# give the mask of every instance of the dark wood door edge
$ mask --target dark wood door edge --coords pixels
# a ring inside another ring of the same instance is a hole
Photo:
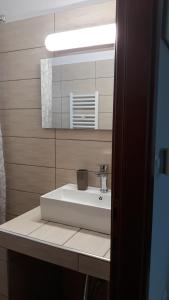
[[[112,242],[111,265],[111,299],[116,300],[147,300],[150,249],[151,235],[153,189],[153,165],[152,161],[153,153],[153,113],[155,105],[156,60],[156,35],[157,7],[160,1],[152,0],[117,0],[117,13],[118,35],[116,54],[115,89],[114,110],[113,150],[112,157],[112,198],[116,205],[116,210],[112,210]],[[117,238],[113,240],[113,233],[115,229]]]

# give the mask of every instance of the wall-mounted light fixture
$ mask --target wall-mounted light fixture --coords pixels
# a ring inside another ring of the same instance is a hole
[[[116,37],[116,25],[114,24],[106,24],[108,25],[104,25],[86,28],[56,33],[48,35],[45,40],[45,45],[48,51],[59,51],[71,49],[83,48],[95,46],[106,45],[110,45],[115,43]]]

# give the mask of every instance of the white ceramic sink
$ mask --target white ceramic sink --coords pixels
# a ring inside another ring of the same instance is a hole
[[[44,195],[40,199],[41,211],[42,219],[78,227],[100,232],[110,234],[111,212],[111,192],[101,193],[99,188],[90,187],[85,191],[81,191],[77,190],[77,186],[73,184],[68,184],[64,186]]]

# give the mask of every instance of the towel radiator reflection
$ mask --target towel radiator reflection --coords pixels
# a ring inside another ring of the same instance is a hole
[[[72,93],[70,93],[70,128],[79,129],[98,129],[98,108],[99,96],[97,91],[93,94],[86,94],[76,95]]]

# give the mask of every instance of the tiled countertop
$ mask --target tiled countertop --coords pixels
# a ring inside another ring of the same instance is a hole
[[[110,236],[103,234],[78,228],[41,220],[40,211],[40,206],[0,226],[0,246],[17,252],[43,260],[55,264],[96,277],[109,280],[110,254]]]

